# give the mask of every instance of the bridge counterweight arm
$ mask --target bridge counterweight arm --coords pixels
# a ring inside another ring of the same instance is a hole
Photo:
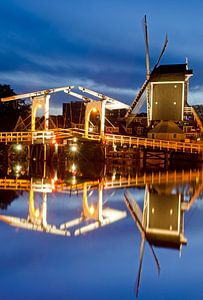
[[[67,91],[65,90],[69,91],[75,87],[73,86],[67,86],[63,87],[55,88],[44,90],[28,93],[16,95],[4,98],[0,98],[0,102],[5,102],[17,100],[21,100],[22,99],[35,97],[39,96],[46,95],[57,92],[61,91],[65,91],[63,92]]]

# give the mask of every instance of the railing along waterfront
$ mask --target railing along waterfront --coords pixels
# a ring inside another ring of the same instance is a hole
[[[172,141],[153,139],[121,135],[107,134],[101,139],[100,135],[93,133],[88,133],[88,140],[102,141],[107,144],[124,145],[131,147],[138,148],[143,148],[147,149],[173,151],[177,152],[194,153],[203,153],[203,144],[197,143],[190,143],[186,142]],[[77,136],[81,138],[85,138],[84,130],[80,129],[58,129],[46,131],[22,132],[0,132],[0,142],[7,144],[8,143],[20,143],[24,142],[31,143],[50,143],[65,139],[69,139],[75,136]]]
[[[127,145],[131,147],[136,146],[134,147],[141,148],[147,148],[155,150],[163,150],[179,152],[192,153],[202,153],[203,151],[203,144],[193,143],[180,142],[163,140],[144,138],[119,135],[105,134],[104,142],[109,143],[120,145],[123,146],[123,145]]]
[[[11,143],[24,143],[22,142],[29,143],[36,143],[40,142],[44,143],[48,143],[53,139],[55,139],[55,135],[54,131],[50,131],[36,131],[30,132],[32,131],[22,132],[0,132],[0,143],[6,143],[4,144]]]
[[[196,182],[203,182],[203,170],[196,169],[198,170],[178,171],[155,172],[139,174],[138,173],[133,176],[129,175],[125,177],[120,175],[116,178],[110,177],[105,177],[103,180],[103,185],[104,189],[120,188],[129,187],[143,186],[146,184],[151,184],[174,183],[182,183],[195,181]],[[77,183],[71,184],[70,181],[63,180],[43,179],[39,180],[33,179],[14,179],[4,178],[0,180],[0,189],[5,190],[31,190],[41,192],[52,192],[54,191],[59,192],[82,191],[84,183]],[[92,181],[88,181],[85,183],[93,188],[100,182],[97,179]]]

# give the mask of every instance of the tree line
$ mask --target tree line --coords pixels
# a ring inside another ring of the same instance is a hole
[[[27,117],[30,113],[30,104],[28,104],[23,100],[18,101],[14,101],[4,102],[0,102],[0,131],[12,131],[14,128],[16,124],[19,117],[20,115],[23,118]],[[5,84],[0,84],[0,99],[3,98],[11,96],[16,95],[16,94],[13,89],[9,85]]]

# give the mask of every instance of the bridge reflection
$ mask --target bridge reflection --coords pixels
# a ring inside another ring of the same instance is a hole
[[[10,207],[5,214],[0,214],[0,221],[8,224],[14,227],[56,235],[67,237],[83,235],[110,225],[116,222],[121,222],[126,218],[129,211],[139,230],[141,237],[140,255],[136,289],[137,296],[139,290],[144,252],[146,242],[149,245],[159,273],[161,268],[154,249],[156,247],[162,248],[177,249],[181,254],[182,246],[187,244],[184,227],[184,220],[187,216],[186,212],[189,211],[197,199],[203,198],[203,169],[176,170],[159,170],[150,172],[146,172],[139,170],[134,173],[122,172],[118,172],[115,168],[107,170],[104,166],[102,173],[92,179],[84,176],[84,173],[76,161],[71,161],[66,167],[63,173],[56,166],[52,171],[46,163],[43,164],[41,175],[35,176],[30,176],[29,172],[17,175],[15,169],[10,168],[9,177],[8,175],[0,179],[0,191],[4,193],[13,191],[19,196],[19,191],[24,192],[28,199],[26,210],[24,217],[18,215],[18,213],[10,213]],[[66,202],[65,197],[69,196],[66,209],[63,212],[63,218],[56,222],[55,218],[49,222],[49,214],[51,211],[51,204],[50,197],[51,193],[60,193]],[[107,204],[107,194],[103,192],[109,190],[120,190],[119,197],[119,201],[123,207],[116,208],[111,202]],[[77,196],[80,201],[80,205],[76,215],[68,212],[71,207],[71,203],[75,202]],[[138,189],[145,190],[144,197],[137,203],[135,196]],[[123,200],[123,198],[127,206],[126,210]],[[26,165],[26,170],[30,169]]]
[[[126,211],[104,207],[103,203],[105,200],[103,194],[103,190],[114,189],[118,189],[138,187],[145,187],[145,194],[143,215],[141,218],[139,213],[139,221],[145,229],[147,238],[154,244],[173,246],[177,248],[181,245],[186,243],[183,233],[183,217],[185,210],[189,210],[195,200],[202,191],[203,171],[198,169],[185,171],[184,170],[174,171],[163,171],[147,173],[143,172],[132,175],[126,175],[118,174],[114,171],[112,174],[104,175],[103,178],[91,180],[78,179],[76,169],[80,168],[72,163],[72,174],[67,178],[62,179],[58,177],[57,170],[53,173],[52,178],[46,176],[46,170],[44,171],[43,178],[34,178],[22,179],[21,177],[11,178],[6,177],[0,179],[0,190],[14,190],[29,191],[29,200],[28,215],[27,219],[19,218],[12,216],[1,215],[0,219],[14,226],[63,235],[70,235],[69,229],[74,228],[72,234],[77,235],[96,229],[120,220],[126,217]],[[70,220],[65,220],[57,227],[56,225],[47,223],[47,195],[53,192],[58,192],[71,195],[82,194],[82,204],[81,213],[77,218]],[[42,200],[41,206],[35,209],[35,194],[40,192]],[[89,198],[90,191],[98,192],[95,203],[89,203]],[[134,208],[133,199],[130,200],[131,212]],[[185,194],[190,195],[190,200],[184,201]]]
[[[6,215],[0,214],[0,220],[7,223],[12,226],[36,231],[40,231],[52,234],[62,235],[67,236],[71,236],[69,229],[77,225],[81,226],[78,228],[73,230],[72,234],[76,236],[96,229],[110,224],[114,222],[118,221],[126,217],[127,213],[123,211],[107,207],[103,208],[103,197],[104,183],[86,182],[80,185],[80,191],[83,192],[81,213],[79,217],[61,224],[60,224],[58,228],[55,224],[47,224],[47,213],[48,209],[47,200],[47,195],[52,191],[50,186],[42,182],[38,184],[34,183],[30,185],[33,188],[29,191],[28,214],[27,218],[22,218],[15,216]],[[93,189],[98,191],[97,199],[96,203],[92,204],[88,203],[88,193]],[[35,206],[35,195],[40,192],[42,196],[42,202],[39,208]],[[7,184],[2,188],[12,188]],[[14,182],[11,182],[12,187]]]

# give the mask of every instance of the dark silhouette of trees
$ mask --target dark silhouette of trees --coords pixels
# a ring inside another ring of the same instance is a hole
[[[17,101],[1,102],[0,105],[0,131],[12,131],[15,126],[18,119],[20,115],[23,117],[27,117],[28,114],[30,114],[30,105],[25,103],[27,102],[20,100],[22,101]],[[0,98],[3,98],[11,96],[16,95],[16,94],[10,86],[11,85],[4,84],[0,84]]]
[[[23,193],[22,191],[6,190],[0,190],[0,210],[7,210],[8,206]]]

